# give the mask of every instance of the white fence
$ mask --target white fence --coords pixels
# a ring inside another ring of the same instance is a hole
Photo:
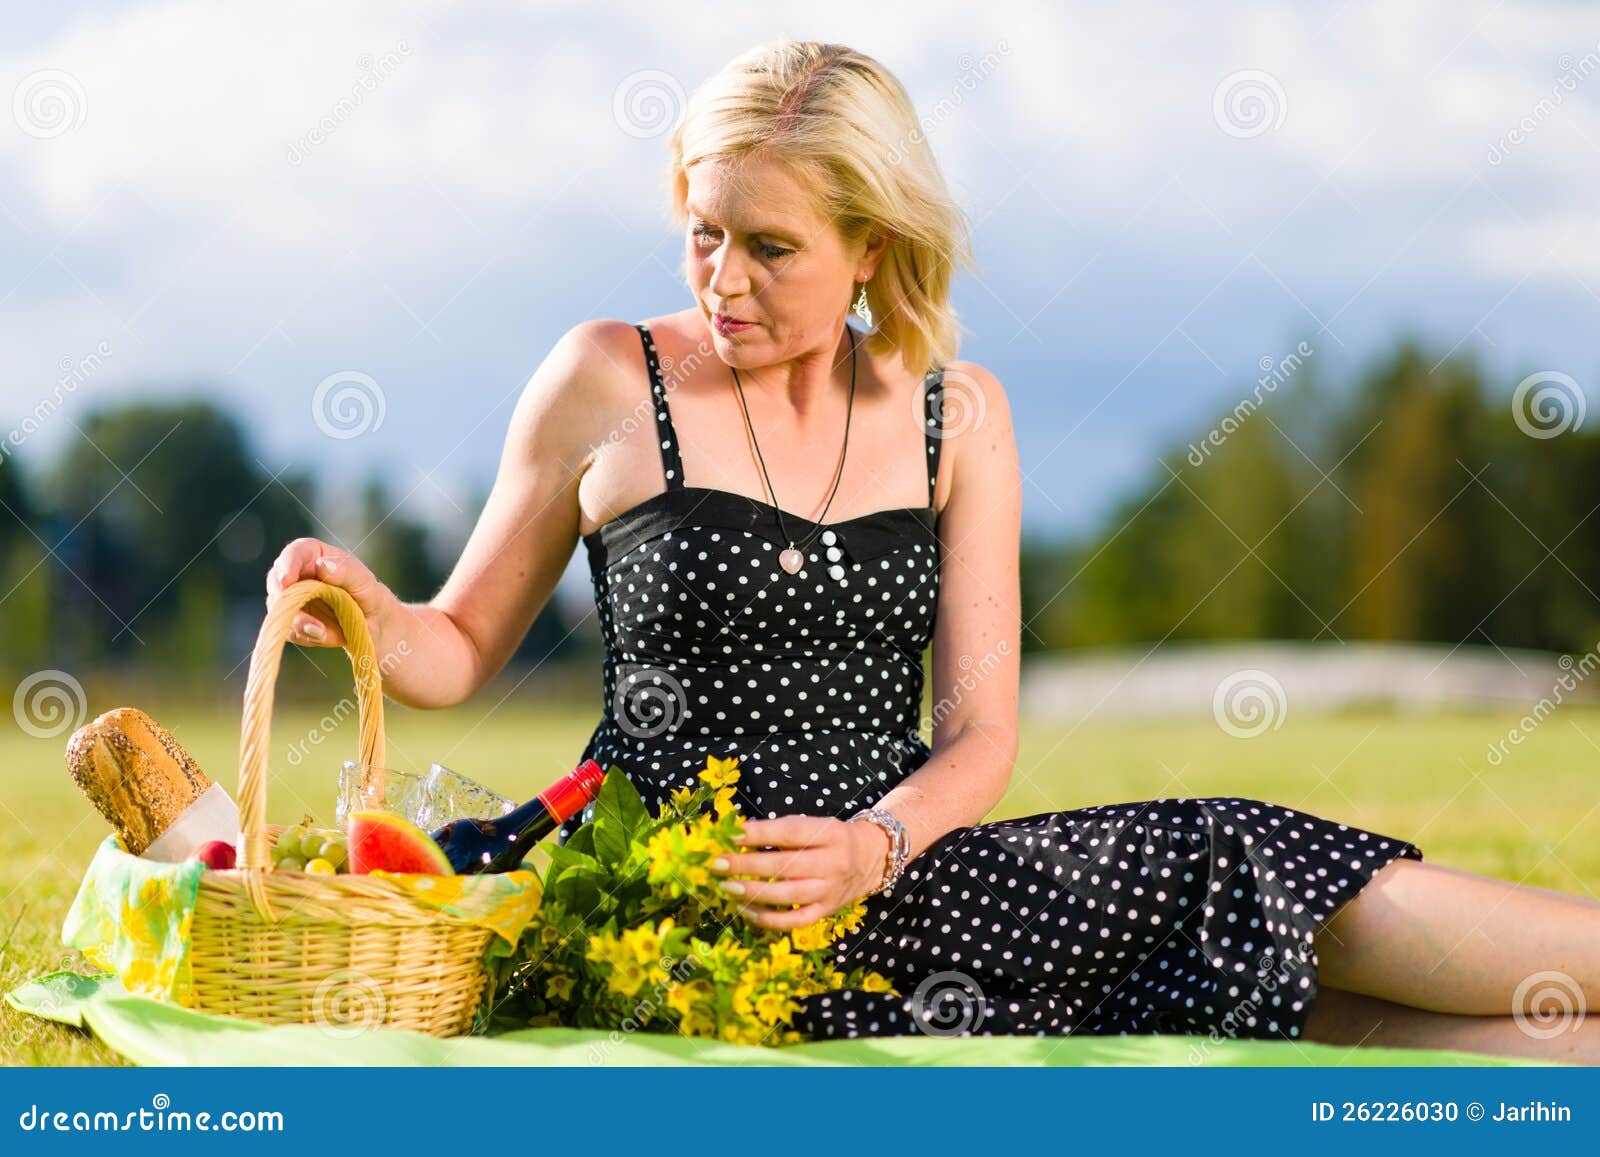
[[[1419,710],[1490,704],[1527,706],[1545,697],[1557,702],[1600,703],[1600,659],[1594,652],[1571,658],[1550,652],[1491,648],[1486,646],[1323,642],[1195,643],[1073,651],[1060,656],[1028,656],[1021,674],[1021,714],[1041,721],[1074,722],[1086,718],[1130,718],[1213,714],[1218,698],[1234,686],[1265,687],[1291,710],[1314,712],[1372,703]]]

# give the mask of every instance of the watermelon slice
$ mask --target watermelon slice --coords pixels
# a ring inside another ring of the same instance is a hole
[[[376,869],[400,873],[453,875],[453,869],[443,850],[429,835],[400,816],[381,811],[358,811],[350,815],[348,825],[348,870],[350,874],[367,874]]]

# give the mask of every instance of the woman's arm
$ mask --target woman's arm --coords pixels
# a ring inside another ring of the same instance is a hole
[[[1000,383],[986,370],[971,362],[954,362],[945,368],[945,389],[971,395],[951,404],[950,411],[976,415],[975,425],[947,437],[940,454],[951,458],[950,495],[938,523],[942,549],[939,602],[934,635],[932,756],[887,793],[880,802],[906,825],[913,858],[952,829],[979,824],[1004,794],[1018,754],[1018,695],[1020,664],[1020,536],[1021,480],[1009,405]]]
[[[367,616],[385,673],[385,691],[397,701],[413,707],[446,707],[466,700],[502,669],[549,598],[571,558],[579,524],[578,484],[593,455],[598,426],[605,421],[597,380],[614,366],[628,365],[622,342],[635,331],[620,321],[590,321],[573,327],[557,342],[525,387],[510,421],[494,485],[463,552],[439,593],[426,603],[403,603],[354,555],[314,539],[299,539],[284,548],[268,577],[268,604],[293,580],[314,576],[350,590]],[[297,616],[292,641],[310,646],[342,646],[337,626],[325,609],[314,603],[310,613]]]

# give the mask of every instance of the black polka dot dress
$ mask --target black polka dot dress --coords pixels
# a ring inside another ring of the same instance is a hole
[[[910,863],[897,887],[869,898],[862,926],[837,943],[841,969],[865,964],[892,979],[899,995],[854,991],[805,998],[794,1026],[816,1038],[892,1035],[1189,1033],[1254,1038],[1299,1037],[1317,991],[1312,934],[1381,867],[1397,857],[1423,858],[1410,843],[1256,799],[1208,797],[1111,804],[979,824],[949,832]],[[745,496],[686,484],[656,349],[647,326],[640,325],[667,488],[584,537],[606,651],[603,673],[604,714],[582,755],[624,769],[654,811],[676,787],[692,785],[708,754],[740,757],[739,803],[749,816],[808,814],[844,817],[873,804],[932,755],[919,735],[924,652],[932,639],[940,579],[934,491],[939,459],[941,370],[930,370],[923,383],[929,504],[824,524],[782,512],[806,562],[793,576],[778,566],[783,541],[772,505]],[[562,825],[563,842],[583,819]]]

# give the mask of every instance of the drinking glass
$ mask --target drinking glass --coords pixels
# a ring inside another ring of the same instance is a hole
[[[515,809],[517,802],[434,761],[425,774],[361,764],[353,759],[343,762],[337,787],[336,824],[343,829],[351,812],[361,810],[384,810],[400,816],[425,831],[432,831],[454,820],[472,818],[497,818]]]

